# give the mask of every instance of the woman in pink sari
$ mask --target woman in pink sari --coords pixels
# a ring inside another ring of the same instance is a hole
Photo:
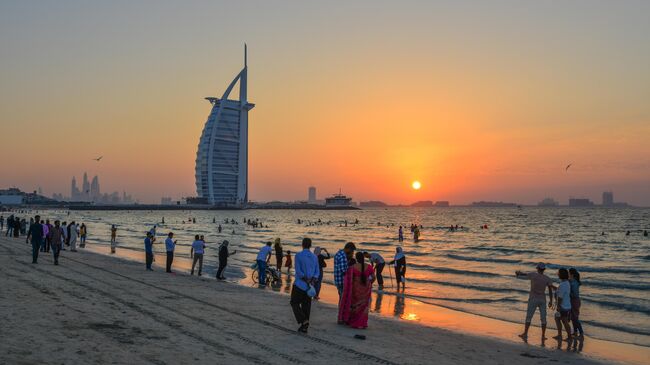
[[[362,252],[357,252],[355,256],[356,263],[349,268],[344,277],[344,287],[339,308],[338,320],[353,328],[367,328],[370,299],[374,277],[374,271],[371,265],[365,264],[365,260]]]

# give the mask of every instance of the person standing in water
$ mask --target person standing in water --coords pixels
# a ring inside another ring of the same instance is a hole
[[[310,250],[312,243],[311,239],[305,237],[302,241],[302,251],[296,254],[295,281],[291,293],[290,303],[296,320],[299,325],[298,331],[302,333],[307,333],[309,325],[311,306],[311,298],[309,292],[311,288],[313,291],[313,285],[318,278],[319,274],[319,270],[318,259]]]
[[[566,340],[569,341],[572,339],[569,321],[571,314],[571,303],[570,299],[571,287],[569,281],[569,271],[565,268],[558,269],[558,277],[561,281],[558,287],[556,295],[557,299],[557,312],[555,316],[555,320],[558,331],[558,335],[553,337],[555,339],[562,342],[562,326],[566,330],[567,336]]]
[[[38,256],[39,252],[44,236],[43,231],[43,227],[40,223],[40,216],[36,215],[34,221],[36,222],[30,225],[26,240],[29,244],[31,237],[32,251],[32,264],[37,264]]]
[[[525,273],[521,271],[516,271],[515,274],[517,278],[530,280],[530,290],[526,315],[524,332],[518,336],[522,338],[522,339],[527,340],[532,318],[537,308],[539,308],[542,331],[542,344],[546,338],[545,334],[547,326],[546,313],[546,301],[545,292],[548,287],[548,294],[549,300],[548,307],[551,308],[553,304],[553,290],[554,288],[552,280],[544,274],[546,267],[544,263],[541,262],[536,265],[536,272]]]
[[[258,271],[259,283],[261,285],[266,285],[266,269],[268,262],[270,259],[272,250],[271,246],[271,242],[269,241],[260,249],[256,258],[257,267]]]
[[[579,319],[581,303],[580,296],[580,288],[581,284],[580,277],[580,273],[574,268],[570,268],[569,271],[570,295],[571,307],[571,319],[573,327],[573,336],[582,338],[584,335],[581,322]]]
[[[406,278],[405,280],[406,266],[406,259],[401,246],[396,248],[396,253],[393,260],[389,262],[389,265],[394,265],[395,273],[396,277],[397,289],[399,292],[400,284],[402,284],[402,290],[405,290],[405,286]]]
[[[229,256],[236,254],[237,251],[229,252],[228,248],[229,244],[228,240],[224,240],[222,244],[220,245],[218,253],[219,259],[219,265],[216,277],[219,280],[223,280],[227,279],[223,276],[223,272],[227,265],[227,261]]]
[[[166,252],[166,272],[169,273],[173,273],[172,268],[171,270],[174,257],[175,245],[176,247],[177,240],[174,240],[173,237],[174,236],[173,232],[169,232],[168,235],[167,239],[165,240]]]
[[[287,269],[287,274],[291,274],[290,273],[292,266],[292,260],[291,251],[288,250],[286,256],[285,265]]]
[[[111,249],[111,254],[115,254],[116,250],[116,235],[117,229],[115,225],[113,224],[111,228],[111,239],[110,243]]]
[[[198,276],[202,276],[203,254],[204,256],[205,242],[201,239],[199,235],[195,235],[195,240],[192,244],[191,252],[192,262],[191,275],[194,275],[195,266],[198,260],[199,263]]]
[[[154,259],[153,250],[153,241],[151,232],[147,232],[145,240],[144,239],[145,252],[146,270],[149,271],[153,271],[152,267],[153,257]]]
[[[280,238],[276,238],[274,244],[274,248],[276,259],[276,265],[278,270],[281,274],[282,267],[283,257],[283,250]]]
[[[400,224],[398,232],[398,240],[399,242],[403,242],[404,241],[403,228]]]
[[[372,253],[364,252],[363,254],[365,258],[367,258],[370,264],[374,266],[375,276],[377,280],[378,286],[378,290],[383,290],[384,286],[383,276],[382,273],[385,266],[385,260],[380,254],[376,253]]]

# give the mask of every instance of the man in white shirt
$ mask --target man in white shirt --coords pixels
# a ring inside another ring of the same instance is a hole
[[[195,239],[192,244],[191,253],[193,260],[191,272],[191,275],[194,275],[194,271],[197,260],[199,263],[198,276],[202,276],[202,267],[205,245],[204,241],[200,240],[200,235],[195,235]]]
[[[169,273],[174,273],[171,269],[173,261],[174,256],[174,252],[177,240],[173,240],[173,232],[169,232],[168,237],[165,241],[166,251],[166,272]]]
[[[266,285],[266,268],[271,256],[272,252],[271,242],[269,241],[261,248],[258,254],[256,259],[259,275],[259,285]]]
[[[382,273],[385,266],[385,260],[380,254],[376,253],[372,253],[364,252],[364,257],[368,258],[370,262],[374,267],[378,284],[378,290],[383,290],[384,286],[383,277]]]

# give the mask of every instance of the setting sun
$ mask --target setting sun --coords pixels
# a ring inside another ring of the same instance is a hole
[[[414,181],[412,184],[412,188],[415,190],[419,190],[421,187],[421,183],[418,181]]]

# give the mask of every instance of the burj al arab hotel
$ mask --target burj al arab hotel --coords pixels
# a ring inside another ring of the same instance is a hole
[[[204,98],[211,103],[212,108],[204,127],[199,141],[196,159],[195,173],[197,193],[199,197],[207,200],[210,204],[227,207],[242,207],[248,202],[248,113],[255,105],[247,101],[247,50],[245,45],[244,54],[244,67],[228,86],[221,98],[211,97]],[[230,93],[239,81],[239,99],[230,99]]]

